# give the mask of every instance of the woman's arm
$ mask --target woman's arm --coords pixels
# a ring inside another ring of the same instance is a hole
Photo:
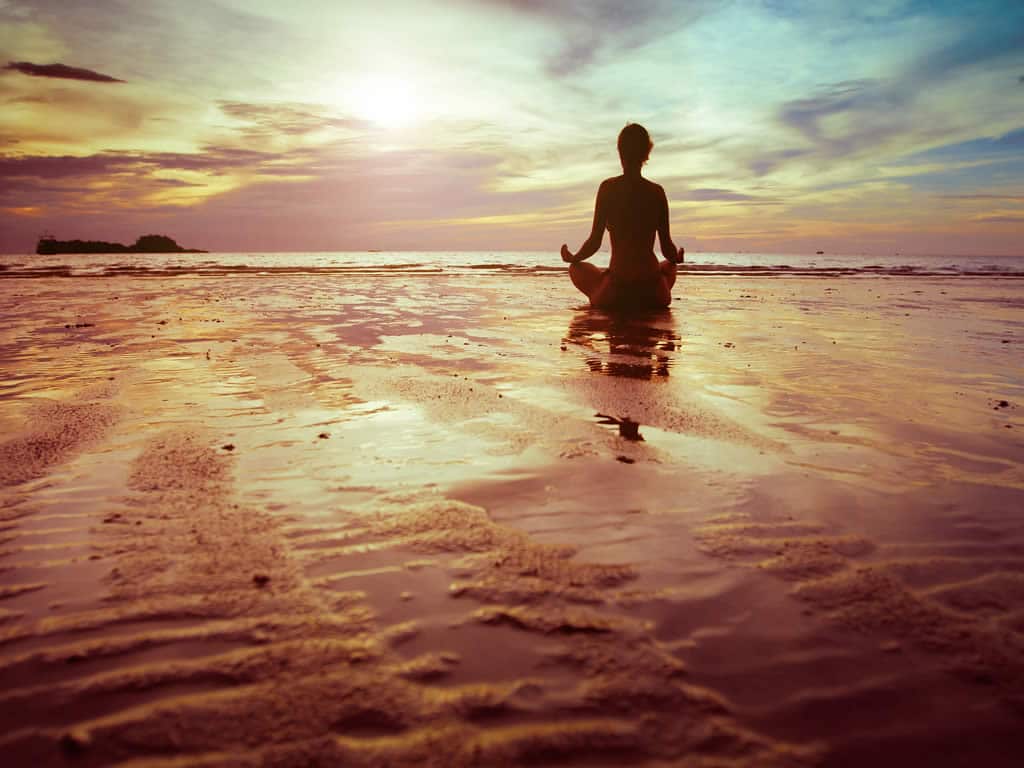
[[[597,195],[594,216],[591,233],[587,240],[583,243],[576,254],[571,253],[566,244],[562,244],[561,253],[563,261],[571,263],[586,260],[599,250],[603,240],[603,236],[607,221],[605,201],[605,193],[606,189],[605,182],[601,183]]]
[[[669,262],[677,264],[684,262],[684,248],[677,248],[672,240],[670,232],[669,214],[668,201],[663,188],[659,187],[661,194],[661,211],[659,214],[658,234],[661,250],[663,255]]]

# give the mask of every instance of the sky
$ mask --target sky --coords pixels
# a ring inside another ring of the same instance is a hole
[[[563,241],[575,249],[589,232],[597,183],[619,173],[615,136],[628,121],[644,123],[656,144],[644,173],[667,189],[673,237],[692,251],[825,252],[859,254],[1024,254],[1024,3],[1019,0],[709,0],[555,1],[523,0],[0,0],[0,252],[31,253],[40,234],[128,242],[148,232],[169,234],[185,246],[218,251],[417,250],[557,250]]]

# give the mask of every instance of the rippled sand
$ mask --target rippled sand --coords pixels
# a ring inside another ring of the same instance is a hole
[[[1015,281],[960,277],[683,277],[671,314],[619,321],[582,308],[567,281],[553,276],[290,274],[0,279],[0,750],[5,765],[386,766],[636,765],[641,766],[1017,766],[1024,755],[1024,304]]]

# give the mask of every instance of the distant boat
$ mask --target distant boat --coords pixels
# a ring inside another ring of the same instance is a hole
[[[824,253],[824,251],[822,250],[818,250],[817,252],[816,250],[816,255],[823,255]]]
[[[51,234],[45,233],[40,236],[35,253],[42,255],[91,253],[95,254],[108,253],[207,253],[207,251],[196,249],[187,249],[180,246],[170,237],[152,234],[139,237],[131,246],[106,241],[76,240],[63,241],[58,240]]]

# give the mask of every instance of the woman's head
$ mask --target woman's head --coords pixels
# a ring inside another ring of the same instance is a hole
[[[641,165],[646,162],[653,147],[649,134],[643,126],[635,123],[628,123],[619,134],[617,144],[620,157],[623,166]]]

